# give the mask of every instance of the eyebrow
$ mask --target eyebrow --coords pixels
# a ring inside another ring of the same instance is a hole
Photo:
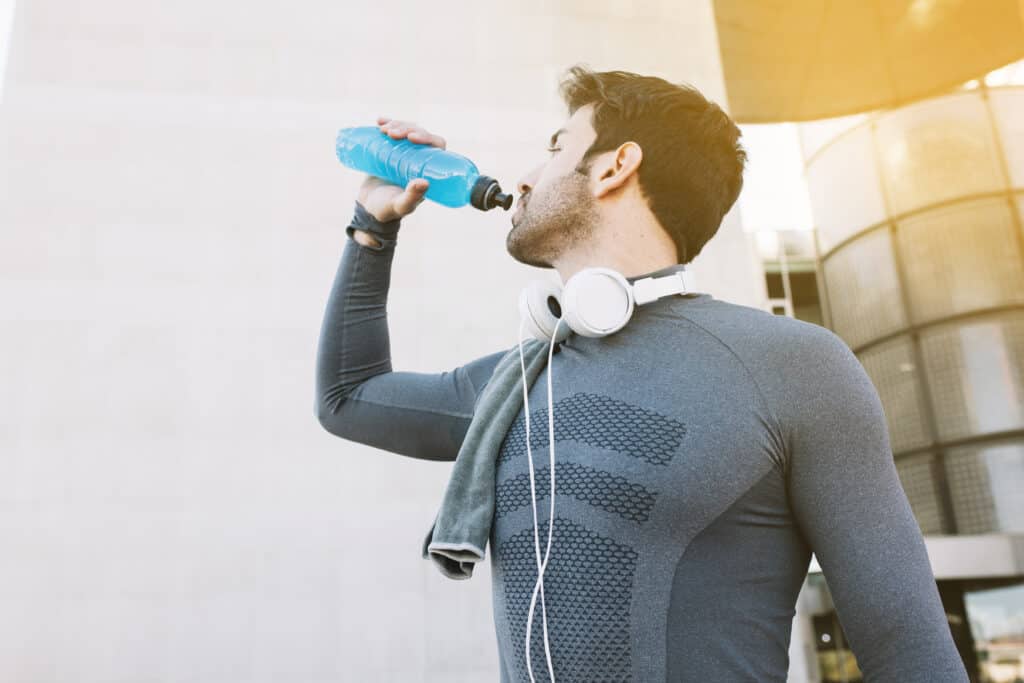
[[[555,145],[560,134],[569,132],[566,128],[561,128],[553,134],[550,139],[550,145],[553,146]]]

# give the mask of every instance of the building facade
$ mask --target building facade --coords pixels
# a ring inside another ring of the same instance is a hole
[[[812,233],[780,233],[774,253],[766,254],[766,277],[774,311],[827,325],[848,343],[875,384],[885,409],[896,467],[924,536],[954,638],[973,680],[993,682],[1024,678],[1024,228],[1024,85],[989,85],[982,78],[961,89],[902,107],[800,125],[801,141],[816,230]],[[807,680],[856,681],[861,677],[833,607],[825,579],[813,566],[800,597],[791,654],[817,663],[793,662]],[[820,310],[809,303],[820,296]]]

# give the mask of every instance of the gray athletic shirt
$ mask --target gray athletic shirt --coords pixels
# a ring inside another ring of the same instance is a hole
[[[786,681],[794,605],[814,551],[827,580],[843,628],[867,681],[968,682],[947,623],[923,540],[893,463],[883,410],[874,386],[845,342],[823,327],[697,294],[666,297],[636,308],[627,327],[603,339],[569,335],[528,393],[541,552],[546,548],[550,505],[547,373],[552,370],[556,482],[554,534],[544,582],[551,658],[560,683]],[[493,367],[510,346],[440,374],[392,371],[386,305],[399,221],[379,223],[357,202],[322,324],[317,357],[316,415],[324,429],[339,437],[414,458],[453,462]],[[502,443],[497,463],[495,521],[489,541],[494,618],[502,682],[528,681],[524,643],[529,603],[537,575],[523,408]],[[548,681],[539,596],[534,610],[530,651],[535,681]],[[350,237],[357,226],[377,236],[381,247],[361,246]],[[681,264],[626,279],[669,274]],[[412,547],[409,561],[423,561]]]

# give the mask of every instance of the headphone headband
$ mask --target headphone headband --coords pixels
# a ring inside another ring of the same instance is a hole
[[[635,303],[640,306],[665,296],[676,294],[685,294],[694,290],[693,275],[684,269],[680,270],[668,275],[659,277],[648,277],[637,280],[632,283]]]

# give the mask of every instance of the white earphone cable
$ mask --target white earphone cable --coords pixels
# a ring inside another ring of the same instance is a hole
[[[539,587],[541,598],[545,651],[551,682],[555,683],[548,636],[546,606],[544,596],[543,575],[549,559],[553,533],[555,488],[554,440],[552,394],[552,377],[551,364],[555,340],[562,317],[556,323],[548,353],[548,396],[551,496],[551,504],[549,518],[549,535],[544,559],[541,563],[539,543],[539,525],[537,519],[536,498],[532,452],[530,441],[530,415],[524,357],[522,344],[523,340],[522,329],[526,318],[521,318],[519,334],[519,344],[520,360],[523,379],[524,407],[526,423],[526,438],[531,488],[531,498],[533,511],[536,561],[538,565],[538,577],[531,598],[527,622],[527,629],[525,645],[526,661],[531,683],[535,683],[530,654],[530,645],[533,613]]]

